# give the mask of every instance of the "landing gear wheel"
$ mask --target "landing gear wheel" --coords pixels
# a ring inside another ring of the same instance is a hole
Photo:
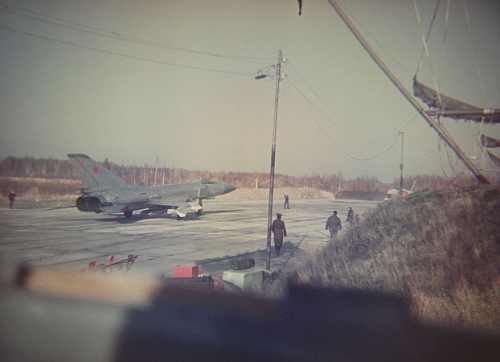
[[[125,210],[124,215],[126,218],[130,218],[132,216],[133,212],[134,211],[126,211]]]

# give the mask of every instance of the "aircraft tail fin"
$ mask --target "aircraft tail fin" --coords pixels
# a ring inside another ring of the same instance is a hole
[[[130,186],[125,181],[100,164],[95,161],[88,156],[83,154],[68,154],[68,157],[73,167],[78,173],[82,181],[83,188],[98,187],[123,188]]]

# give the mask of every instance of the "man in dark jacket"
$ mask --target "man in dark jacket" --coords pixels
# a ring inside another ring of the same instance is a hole
[[[14,190],[11,190],[8,196],[9,202],[9,208],[12,209],[13,207],[16,194]]]
[[[329,230],[330,232],[330,238],[332,239],[337,235],[338,231],[342,229],[342,224],[340,219],[337,215],[337,211],[333,211],[333,214],[328,218],[326,223],[325,230]]]
[[[273,221],[271,229],[274,235],[274,239],[276,254],[279,255],[280,250],[283,244],[284,237],[288,236],[287,235],[286,229],[284,221],[281,220],[282,215],[281,213],[277,213],[277,219]]]

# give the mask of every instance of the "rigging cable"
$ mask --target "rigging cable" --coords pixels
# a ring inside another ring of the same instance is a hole
[[[422,36],[423,49],[421,53],[421,54],[414,77],[416,78],[418,74],[418,72],[421,68],[422,66],[422,62],[424,54],[428,54],[427,43],[429,39],[431,30],[435,21],[437,14],[439,8],[440,0],[438,0],[436,4],[436,5],[432,19],[426,36],[424,40],[423,33]],[[417,20],[417,24],[421,27],[421,20],[419,14],[418,8],[417,7],[416,0],[413,0],[414,9]]]
[[[485,96],[484,88],[479,65],[478,56],[475,48],[473,47],[476,69],[478,77],[481,94],[482,98],[486,97]],[[464,12],[469,32],[470,36],[471,44],[475,44],[474,39],[473,33],[470,21],[466,0],[463,0],[463,2]]]
[[[408,69],[404,66],[380,43],[377,38],[376,38],[364,27],[363,22],[360,22],[355,16],[352,12],[350,12],[348,7],[346,5],[345,12],[350,15],[349,16],[352,20],[354,22],[358,25],[359,28],[363,30],[367,37],[369,37],[373,42],[375,44],[394,62],[394,64],[398,66],[403,72],[408,73]]]
[[[433,68],[433,64],[430,57],[430,53],[428,47],[428,42],[430,35],[431,30],[435,20],[439,6],[440,0],[438,0],[436,6],[432,20],[428,30],[427,35],[425,38],[421,31],[421,37],[423,45],[423,49],[421,55],[421,56],[414,78],[415,79],[417,78],[417,74],[422,65],[422,60],[424,53],[428,61],[431,71],[434,88],[437,97],[437,101],[440,106],[442,104],[439,90],[435,75]],[[417,20],[419,27],[421,27],[421,20],[419,14],[418,8],[417,7],[416,0],[413,0],[414,9]],[[440,118],[438,118],[438,123],[440,126]]]
[[[463,0],[463,5],[464,13],[469,33],[470,41],[472,48],[474,56],[475,64],[478,80],[481,95],[481,99],[485,99],[485,94],[484,87],[479,64],[478,55],[475,47],[474,46],[475,42],[474,40],[474,36],[471,24],[467,5],[466,0]],[[476,145],[478,145],[481,153],[481,157],[480,162],[481,165],[486,161],[490,167],[493,165],[493,169],[495,169],[495,165],[487,155],[486,149],[481,145],[480,140],[480,136],[484,131],[485,119],[484,116],[480,123],[479,130],[477,137],[474,144],[474,155],[478,154],[477,153]]]
[[[441,105],[442,103],[438,86],[434,70],[433,69],[433,64],[430,57],[430,53],[428,47],[428,43],[430,36],[431,31],[437,16],[438,8],[439,10],[440,0],[437,0],[435,9],[433,15],[426,37],[425,38],[422,31],[421,36],[423,47],[421,55],[414,78],[416,79],[419,71],[422,66],[424,53],[428,61],[431,72],[434,88],[436,95],[438,105]],[[443,162],[441,156],[441,151],[442,137],[438,136],[438,151],[441,169],[445,177],[449,177],[445,171],[443,167]],[[417,7],[416,0],[413,0],[414,9],[418,25],[421,27],[421,20],[419,15],[419,11]],[[441,117],[437,117],[437,123],[442,132],[447,134],[446,128],[442,128]],[[445,16],[447,20],[449,8],[449,0],[447,2],[447,10]],[[446,32],[445,30],[444,41],[446,38]],[[444,56],[442,50],[442,59]],[[451,166],[449,162],[447,163]]]
[[[448,24],[450,8],[450,0],[447,0],[446,5],[445,19],[444,26],[443,39],[443,43],[441,49],[441,53],[439,69],[438,76],[438,81],[440,84],[442,77],[442,73],[444,66],[444,59],[446,43],[448,30]]]

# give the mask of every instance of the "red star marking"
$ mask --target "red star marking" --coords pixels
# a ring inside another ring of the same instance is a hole
[[[99,167],[95,166],[94,166],[92,170],[93,174],[98,174],[99,172]]]

